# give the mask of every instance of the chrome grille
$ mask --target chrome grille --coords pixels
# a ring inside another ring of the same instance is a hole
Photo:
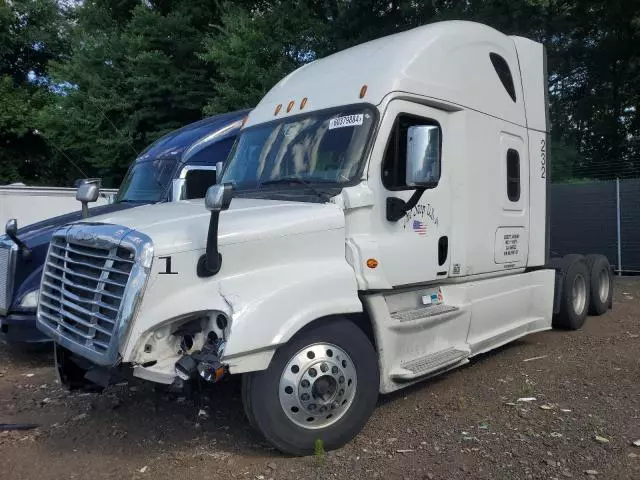
[[[0,239],[0,315],[6,315],[11,305],[13,290],[13,282],[15,271],[16,248],[10,243],[2,242]]]
[[[80,242],[66,236],[53,236],[43,274],[39,302],[39,321],[53,330],[75,343],[84,346],[83,350],[96,353],[100,356],[105,355],[109,352],[116,330],[127,284],[135,262],[135,252],[117,243],[102,242],[93,246],[90,242]]]

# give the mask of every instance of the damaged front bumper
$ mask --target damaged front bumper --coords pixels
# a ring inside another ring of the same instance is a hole
[[[207,341],[202,349],[182,356],[176,361],[174,357],[161,362],[151,362],[141,365],[120,364],[112,367],[106,367],[95,364],[54,342],[55,362],[55,367],[58,379],[61,384],[72,390],[80,389],[94,391],[101,391],[109,385],[129,380],[135,377],[161,384],[178,386],[193,380],[201,380],[211,383],[217,382],[228,373],[228,366],[221,359],[225,344],[224,340],[213,338]]]

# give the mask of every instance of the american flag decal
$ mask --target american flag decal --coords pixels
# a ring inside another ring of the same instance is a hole
[[[426,230],[427,230],[426,224],[418,220],[413,220],[413,224],[412,226],[413,230],[419,234],[421,236],[426,234]]]

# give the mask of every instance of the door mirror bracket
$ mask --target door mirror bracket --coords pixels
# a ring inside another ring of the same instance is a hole
[[[395,197],[388,197],[386,201],[386,219],[391,222],[396,222],[403,218],[407,212],[413,209],[418,203],[423,194],[427,189],[427,187],[419,187],[415,191],[408,201],[405,202],[403,199]]]

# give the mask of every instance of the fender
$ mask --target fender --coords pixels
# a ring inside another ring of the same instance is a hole
[[[357,285],[353,271],[343,258],[341,260],[321,261],[311,261],[263,270],[252,275],[250,285],[239,279],[231,279],[221,282],[220,292],[233,310],[231,330],[224,357],[229,362],[231,374],[252,370],[266,369],[276,347],[287,342],[302,328],[317,319],[331,315],[362,312],[363,307],[357,293]],[[268,351],[270,355],[261,355],[262,360],[256,364],[256,358],[242,358],[259,350]]]

